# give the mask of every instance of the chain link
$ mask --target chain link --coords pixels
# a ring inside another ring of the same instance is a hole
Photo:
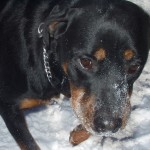
[[[47,51],[45,47],[46,45],[45,46],[45,42],[43,39],[43,55],[44,67],[46,74],[47,77],[49,82],[52,84],[52,75],[50,66],[49,61],[49,57]],[[44,23],[43,22],[39,25],[38,30],[38,32],[39,38],[43,38],[43,29]]]
[[[47,51],[45,47],[43,47],[43,58],[45,71],[49,82],[51,83],[52,77],[51,68],[50,67],[49,60],[47,59],[49,59]]]

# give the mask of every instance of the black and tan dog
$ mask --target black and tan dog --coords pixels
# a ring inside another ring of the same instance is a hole
[[[20,0],[1,0],[0,5],[0,113],[5,122],[8,129],[22,150],[38,150],[39,148],[29,132],[21,109],[33,107],[42,104],[46,104],[47,100],[60,94],[61,93],[71,98],[72,107],[82,123],[71,133],[70,142],[73,144],[78,144],[88,138],[92,134],[100,134],[106,132],[116,132],[120,128],[124,128],[127,122],[130,112],[130,103],[129,99],[132,92],[133,83],[140,75],[148,57],[149,42],[149,16],[141,9],[132,3],[122,0]]]

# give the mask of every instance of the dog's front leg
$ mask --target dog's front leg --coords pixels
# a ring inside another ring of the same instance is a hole
[[[26,124],[25,119],[22,112],[17,105],[3,104],[0,106],[1,114],[2,118],[3,118],[8,129],[18,144],[20,146],[21,150],[40,150],[40,149],[37,145],[30,133],[28,129]]]
[[[69,140],[72,145],[75,146],[86,140],[90,137],[91,134],[81,125],[79,125],[70,133],[70,137]]]

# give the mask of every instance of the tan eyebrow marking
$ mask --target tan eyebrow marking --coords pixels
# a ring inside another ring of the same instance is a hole
[[[106,50],[102,48],[98,49],[94,54],[94,56],[95,56],[97,60],[101,61],[105,59],[106,57]]]
[[[133,50],[127,49],[126,51],[125,49],[123,56],[125,60],[131,60],[134,56],[135,54]]]

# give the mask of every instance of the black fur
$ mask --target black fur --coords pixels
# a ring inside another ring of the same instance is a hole
[[[110,105],[109,109],[111,110],[115,102],[111,99],[108,103],[108,97],[113,95],[114,91],[109,86],[116,82],[119,84],[124,83],[124,76],[127,77],[127,85],[131,91],[134,82],[138,77],[140,75],[148,57],[149,42],[149,16],[142,10],[134,4],[120,0],[34,0],[1,0],[0,5],[0,113],[4,120],[9,130],[22,149],[29,150],[35,150],[39,149],[28,130],[21,110],[19,109],[19,105],[22,100],[27,98],[47,100],[61,93],[70,96],[69,84],[68,80],[78,87],[84,87],[90,93],[96,93],[97,96],[107,101],[101,103],[104,105],[101,108],[98,100],[96,101],[97,105],[95,112],[95,116],[102,117],[97,115],[103,111],[104,117],[107,110],[106,105]],[[49,61],[53,74],[52,84],[49,83],[44,69],[43,60],[43,39],[49,55]],[[107,60],[100,63],[95,60],[92,55],[95,49],[102,46],[110,52]],[[91,71],[84,70],[77,61],[82,57],[86,57],[91,59],[95,64],[95,68]],[[121,56],[123,50],[129,48],[135,50],[136,56],[131,61],[125,62]],[[127,71],[131,65],[135,65],[137,64],[141,67],[134,73],[128,74]],[[44,22],[44,26],[41,39],[39,36],[38,29],[41,22]],[[52,31],[49,27],[55,20],[59,24]],[[67,62],[68,64],[67,76],[62,67],[62,65]],[[109,89],[111,94],[101,93],[103,89],[105,90]],[[101,124],[95,118],[95,128]],[[109,75],[115,72],[116,76]],[[119,108],[121,102],[116,104]],[[98,86],[96,83],[102,83]],[[102,39],[104,43],[100,43]],[[102,86],[107,83],[107,86]]]

